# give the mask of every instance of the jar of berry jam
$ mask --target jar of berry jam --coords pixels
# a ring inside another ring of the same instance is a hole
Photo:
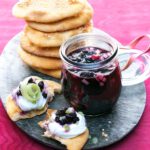
[[[62,84],[63,88],[64,96],[70,104],[72,106],[77,110],[81,110],[87,115],[97,115],[105,113],[110,111],[118,99],[122,87],[121,80],[121,73],[117,57],[118,49],[118,45],[116,41],[109,36],[101,35],[90,33],[85,33],[73,37],[68,40],[61,46],[60,51],[60,55],[63,62],[62,77]]]

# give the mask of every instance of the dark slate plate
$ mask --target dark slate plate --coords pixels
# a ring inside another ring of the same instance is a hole
[[[120,140],[128,134],[138,123],[141,117],[144,110],[146,98],[145,87],[143,83],[135,86],[125,87],[122,88],[122,91],[118,101],[113,109],[111,113],[104,115],[96,117],[86,117],[87,121],[87,125],[90,131],[90,136],[88,141],[84,148],[84,149],[89,150],[104,147],[114,143]],[[24,64],[18,56],[16,51],[18,47],[19,43],[19,33],[8,43],[3,52],[0,58],[0,95],[2,99],[4,106],[6,98],[13,88],[15,88],[22,79],[26,77],[32,75],[36,75],[48,79],[57,80],[47,76],[34,71]],[[16,122],[16,125],[22,130],[30,136],[40,142],[51,147],[59,149],[64,149],[65,147],[53,140],[45,138],[41,136],[43,132],[41,128],[38,127],[37,123],[44,118],[45,114],[35,117],[31,119],[21,120]],[[54,101],[48,106],[51,108],[61,108],[64,106],[68,105],[63,96],[64,95],[57,95]],[[95,30],[102,34],[106,34],[101,31]],[[102,132],[104,132],[106,136],[102,136]]]

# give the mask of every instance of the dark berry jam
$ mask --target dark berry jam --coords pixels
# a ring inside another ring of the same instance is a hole
[[[102,61],[106,59],[111,56],[111,53],[107,51],[102,50],[94,47],[89,47],[85,48],[82,48],[72,53],[68,56],[68,58],[75,62],[84,63],[94,63],[100,61]]]
[[[90,115],[96,115],[105,113],[109,111],[115,103],[117,100],[120,94],[121,88],[121,78],[120,69],[116,60],[113,60],[106,66],[102,68],[94,68],[94,66],[92,70],[84,70],[80,68],[74,67],[64,67],[63,72],[63,79],[62,77],[63,89],[64,95],[65,97],[73,107],[84,112],[85,114]],[[73,52],[71,52],[68,56],[68,58],[75,62],[84,63],[93,63],[105,60],[111,56],[111,53],[108,51],[100,49],[93,47],[87,47],[85,48],[79,49]]]

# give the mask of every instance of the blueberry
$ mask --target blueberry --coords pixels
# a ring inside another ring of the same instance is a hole
[[[77,62],[81,62],[83,60],[79,57],[77,58],[76,59]]]
[[[66,123],[66,119],[61,119],[63,120],[60,120],[59,124],[60,122],[60,125],[65,125]]]
[[[18,95],[16,96],[21,96],[22,94],[20,90],[18,90],[16,94]]]
[[[33,79],[31,77],[28,81],[28,83],[35,83]]]
[[[93,47],[84,47],[86,48],[77,49],[77,50],[70,53],[68,57],[70,59],[73,61],[78,62],[87,63],[91,63],[96,62],[100,60],[100,56],[99,56],[101,51],[100,49]],[[90,57],[92,58],[89,58]]]
[[[71,124],[73,120],[74,119],[66,116],[66,122],[67,124]]]
[[[75,123],[79,121],[79,118],[77,117],[73,119],[73,123]]]
[[[90,57],[86,57],[85,60],[86,63],[92,63],[93,61]]]
[[[94,54],[94,52],[92,51],[88,51],[87,55],[90,56]]]
[[[79,120],[76,114],[77,113],[72,113],[70,114],[66,114],[66,118],[69,124],[73,123],[77,123],[75,122]]]
[[[86,50],[81,51],[85,54],[88,54],[90,52]]]
[[[59,122],[59,117],[56,117],[55,120],[57,122]]]
[[[58,110],[56,113],[57,116],[64,116],[65,114],[65,110]]]
[[[76,116],[76,122],[80,121],[79,120],[78,116],[77,118]]]
[[[73,118],[75,117],[70,114],[66,114],[66,118]]]
[[[76,113],[71,113],[70,116],[74,118],[77,117]]]
[[[64,116],[60,116],[62,117],[59,117],[60,122],[61,120],[65,120],[67,118]]]
[[[38,83],[38,87],[39,86],[41,91],[42,91],[44,87],[44,83],[45,82],[41,81]]]
[[[47,98],[47,93],[45,92],[43,92],[42,95],[44,98]]]
[[[76,112],[66,113],[66,111],[70,108],[63,108],[65,109],[59,110],[56,112],[56,116],[55,121],[59,123],[61,125],[70,124],[75,123],[80,120],[79,119],[77,116]]]
[[[84,55],[86,54],[81,51],[79,54],[80,59],[81,58],[85,58],[86,55]]]
[[[84,78],[85,77],[94,77],[94,73],[92,72],[82,72],[81,71],[80,76]]]

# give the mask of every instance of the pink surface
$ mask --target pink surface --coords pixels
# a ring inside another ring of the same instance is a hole
[[[142,34],[150,33],[150,1],[148,0],[90,0],[90,2],[94,8],[95,12],[94,17],[94,26],[103,30],[113,36],[117,39],[122,43],[126,44],[134,38]],[[0,104],[0,149],[3,150],[15,150],[13,149],[20,150],[43,150],[50,149],[39,143],[33,140],[25,134],[12,123],[9,119],[1,103]],[[146,81],[146,85],[147,99],[146,108],[141,120],[137,127],[126,137],[121,141],[105,149],[106,150],[150,150],[150,90],[150,79]],[[14,4],[18,0],[0,0],[0,51],[1,53],[5,45],[14,35],[20,31],[23,27],[24,22],[11,16],[11,9]]]

